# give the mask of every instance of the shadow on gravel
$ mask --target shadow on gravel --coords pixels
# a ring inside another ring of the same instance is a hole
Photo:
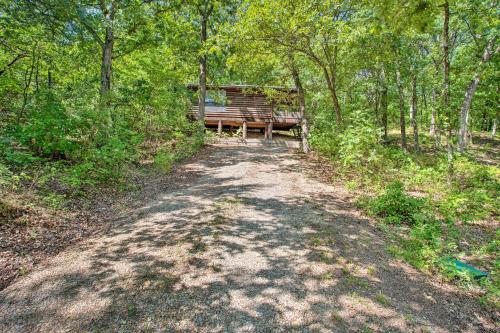
[[[46,268],[55,272],[47,275],[45,271],[32,279],[1,292],[0,328],[4,331],[43,331],[48,329],[79,331],[182,331],[225,332],[254,331],[258,332],[291,331],[366,331],[399,332],[424,329],[441,331],[488,330],[483,324],[481,309],[470,305],[472,300],[429,284],[411,269],[397,263],[386,253],[383,238],[364,220],[351,214],[347,202],[331,193],[320,193],[307,196],[291,193],[265,198],[265,189],[278,185],[270,183],[241,184],[238,177],[224,177],[224,168],[236,168],[244,162],[284,175],[300,172],[300,156],[273,149],[254,151],[242,148],[226,148],[213,151],[211,158],[199,162],[193,181],[174,184],[172,190],[132,216],[125,218],[101,240],[82,245],[83,261],[66,269]],[[31,287],[29,292],[21,293],[20,288]]]

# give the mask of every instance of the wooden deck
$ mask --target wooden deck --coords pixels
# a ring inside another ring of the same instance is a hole
[[[253,90],[248,90],[248,86],[211,86],[207,88],[224,94],[225,100],[223,104],[213,105],[209,104],[205,106],[205,113],[204,122],[207,127],[217,127],[220,135],[224,126],[241,127],[243,130],[243,137],[246,138],[246,133],[248,128],[257,128],[264,129],[265,139],[272,139],[272,133],[273,129],[284,130],[288,130],[300,124],[302,116],[299,112],[295,112],[291,111],[296,90],[277,87],[271,88],[285,95],[285,101],[278,102],[271,99],[259,90],[259,87],[253,87]],[[198,119],[198,106],[196,100],[190,109],[189,114],[192,119]],[[189,89],[197,89],[196,84]]]
[[[276,138],[272,140],[261,139],[255,138],[248,138],[246,139],[234,137],[225,138],[223,137],[221,138],[217,138],[212,141],[208,143],[208,145],[217,146],[237,146],[260,147],[284,147],[292,149],[301,149],[301,143],[299,139],[293,138]]]

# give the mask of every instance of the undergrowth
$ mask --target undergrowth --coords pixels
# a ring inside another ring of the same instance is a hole
[[[494,226],[500,213],[500,169],[495,166],[484,165],[475,160],[473,154],[455,155],[452,182],[448,182],[448,166],[445,152],[432,152],[408,153],[396,146],[380,144],[380,134],[368,122],[359,120],[354,114],[354,118],[346,120],[349,125],[341,128],[319,121],[312,130],[311,142],[316,150],[330,159],[336,175],[349,189],[357,192],[357,204],[370,215],[381,220],[381,228],[397,241],[388,250],[423,271],[442,276],[446,280],[453,281],[477,292],[483,301],[495,307],[500,307],[500,262],[498,258],[500,239],[500,230]],[[477,280],[449,265],[450,258],[463,260],[488,272],[488,277]]]
[[[47,136],[42,135],[43,130],[48,131],[46,123],[38,125],[42,128],[29,132],[17,131],[15,135],[10,135],[6,130],[1,137],[0,148],[0,210],[7,206],[3,199],[14,193],[20,194],[29,192],[39,199],[39,203],[49,208],[61,209],[70,198],[83,195],[100,187],[111,187],[117,190],[127,189],[130,184],[131,171],[138,172],[145,168],[143,161],[149,159],[155,162],[152,165],[163,172],[168,172],[174,163],[190,156],[200,149],[204,141],[204,135],[198,123],[190,124],[186,121],[175,130],[154,139],[157,144],[153,150],[144,151],[142,147],[148,138],[136,131],[130,130],[129,126],[121,126],[117,123],[113,130],[87,144],[60,143],[73,140],[65,135],[65,131],[51,129],[53,133]],[[55,141],[54,145],[49,143]],[[36,144],[43,141],[43,144]]]

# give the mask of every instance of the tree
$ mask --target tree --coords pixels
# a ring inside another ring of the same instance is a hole
[[[203,121],[205,114],[206,85],[207,75],[207,57],[206,52],[204,48],[207,40],[207,22],[214,9],[214,4],[209,0],[204,0],[197,4],[198,11],[200,18],[200,43],[201,47],[199,63],[199,96],[198,100],[199,112],[198,118]]]
[[[494,120],[491,132],[490,138],[493,139],[495,137],[497,130],[499,119],[499,111],[497,110]]]
[[[458,138],[459,151],[461,152],[465,151],[467,143],[466,137],[468,124],[469,112],[474,94],[479,84],[483,68],[486,63],[500,50],[500,46],[495,47],[496,41],[496,35],[493,38],[489,40],[485,49],[478,68],[474,74],[474,76],[467,88],[464,99],[462,105],[460,109],[460,122]]]
[[[446,141],[447,141],[448,174],[448,183],[452,183],[451,182],[453,175],[453,148],[451,140],[452,132],[452,116],[450,104],[450,73],[449,50],[449,19],[450,15],[449,4],[448,0],[445,0],[443,7],[443,14],[444,18],[443,25],[443,95],[443,106],[446,111],[447,119],[448,120]]]
[[[289,61],[291,69],[293,79],[295,86],[297,90],[297,95],[299,107],[299,111],[301,116],[301,129],[302,149],[305,154],[310,153],[309,134],[309,128],[308,121],[306,111],[305,92],[301,81],[297,65],[293,57],[289,56]]]
[[[265,40],[275,46],[279,46],[286,49],[290,52],[300,53],[306,57],[321,71],[331,98],[332,106],[338,124],[342,123],[342,113],[338,95],[338,64],[345,45],[344,41],[349,29],[349,17],[353,14],[353,1],[328,1],[310,0],[297,3],[293,1],[285,1],[267,0],[265,1],[249,1],[248,7],[245,7],[242,23],[255,33],[251,38]]]
[[[90,40],[99,46],[101,59],[100,72],[100,86],[99,90],[102,97],[109,100],[109,95],[112,86],[113,66],[113,60],[131,52],[147,41],[149,36],[140,29],[148,28],[148,21],[152,20],[161,5],[152,0],[146,3],[133,0],[100,0],[96,2],[78,1],[69,2],[60,0],[43,0],[39,1],[26,1],[26,9],[39,20],[47,17],[48,21],[44,23],[49,25],[51,30],[59,30],[68,37],[72,39],[80,38],[84,41]],[[117,41],[119,42],[119,47],[116,51]]]
[[[414,149],[417,153],[420,149],[419,145],[418,126],[418,119],[417,121],[418,113],[417,88],[417,75],[413,70],[412,74],[412,78],[411,99],[411,124],[413,131],[414,145]]]
[[[406,125],[405,116],[404,95],[403,86],[401,78],[401,72],[398,64],[396,70],[396,79],[398,91],[399,101],[400,126],[401,140],[401,145],[404,150],[408,149],[407,148],[406,137]]]

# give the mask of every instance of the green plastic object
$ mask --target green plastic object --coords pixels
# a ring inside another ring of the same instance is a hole
[[[479,279],[484,278],[488,276],[488,273],[480,270],[472,266],[458,260],[450,258],[446,261],[459,272],[464,272],[470,275],[476,279]]]

